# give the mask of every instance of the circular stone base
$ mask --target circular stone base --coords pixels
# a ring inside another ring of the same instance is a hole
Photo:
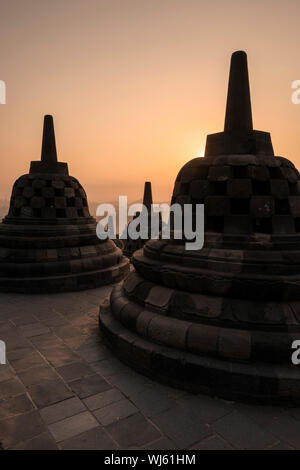
[[[210,357],[200,356],[181,350],[159,345],[143,339],[133,332],[127,329],[113,317],[109,305],[101,305],[99,316],[99,326],[105,342],[119,359],[139,372],[157,381],[195,393],[201,393],[219,397],[229,400],[267,404],[283,404],[289,406],[300,406],[300,369],[295,366],[255,363],[247,363],[224,361]]]
[[[26,294],[54,293],[92,289],[105,285],[120,282],[129,272],[129,263],[128,259],[124,257],[120,263],[106,268],[94,271],[90,271],[67,275],[43,277],[14,278],[0,277],[0,292],[12,292]]]

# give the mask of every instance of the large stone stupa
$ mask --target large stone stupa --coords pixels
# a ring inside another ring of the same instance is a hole
[[[300,337],[300,181],[298,171],[290,161],[282,157],[274,157],[270,133],[253,130],[246,54],[240,50],[232,55],[224,132],[207,136],[205,158],[194,158],[180,170],[175,183],[172,202],[200,204],[205,205],[205,241],[203,250],[186,252],[183,240],[152,240],[133,255],[134,271],[123,284],[113,289],[109,308],[100,308],[100,326],[107,342],[121,359],[142,373],[175,386],[190,390],[237,400],[294,404],[300,402],[300,368],[292,364],[292,342]]]
[[[13,187],[9,212],[0,225],[0,290],[27,293],[49,292],[87,289],[121,280],[129,270],[129,262],[112,240],[100,241],[96,235],[96,220],[90,216],[86,194],[78,180],[69,175],[67,163],[58,162],[57,158],[53,120],[52,116],[47,115],[44,119],[44,126],[41,161],[31,161],[30,172],[18,178]]]

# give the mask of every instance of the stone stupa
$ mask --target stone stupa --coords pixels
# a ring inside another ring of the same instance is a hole
[[[123,241],[124,245],[123,251],[124,255],[131,259],[133,253],[143,247],[147,240],[142,238],[132,239],[128,235],[128,231],[129,223],[125,230],[127,231],[127,238]],[[151,218],[153,201],[152,194],[152,189],[151,182],[146,181],[144,187],[143,204],[146,208],[148,212],[148,239],[152,238],[151,237]],[[139,216],[140,212],[137,212],[134,218]],[[159,216],[160,220],[160,227],[161,225],[161,216]],[[159,233],[156,234],[158,237]]]
[[[0,290],[26,293],[55,292],[92,288],[121,280],[129,270],[128,260],[122,254],[121,250],[110,240],[100,241],[96,235],[96,220],[90,215],[85,191],[76,178],[69,176],[67,163],[58,162],[57,158],[53,120],[52,116],[47,115],[44,119],[44,125],[41,161],[31,161],[30,172],[18,178],[13,187],[9,212],[0,225]]]
[[[236,400],[291,404],[300,403],[300,368],[292,364],[292,342],[300,337],[300,181],[298,171],[290,161],[282,157],[274,157],[270,133],[253,130],[246,54],[242,50],[232,54],[224,132],[207,136],[205,158],[194,158],[180,170],[175,183],[172,202],[205,204],[205,241],[203,250],[186,252],[183,240],[152,240],[133,255],[134,272],[129,275],[124,284],[113,289],[109,307],[100,309],[100,326],[107,343],[121,359],[142,373],[180,388]]]

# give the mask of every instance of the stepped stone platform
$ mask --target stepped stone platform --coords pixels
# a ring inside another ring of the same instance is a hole
[[[52,116],[45,116],[41,161],[32,161],[29,174],[19,177],[13,187],[9,212],[0,225],[0,290],[29,293],[87,289],[117,281],[123,278],[129,272],[129,262],[112,240],[99,240],[96,235],[96,220],[90,215],[85,191],[77,179],[69,175],[67,163],[57,162],[55,138]]]
[[[205,157],[191,160],[180,171],[175,182],[172,203],[187,204],[204,204],[205,216],[205,240],[203,250],[187,251],[182,240],[149,240],[143,249],[134,253],[132,260],[135,271],[112,292],[109,309],[100,309],[100,324],[108,344],[116,355],[129,365],[148,376],[186,390],[220,396],[227,399],[251,402],[297,405],[300,400],[300,368],[292,364],[292,342],[300,338],[300,176],[294,165],[286,158],[274,156],[270,133],[253,130],[247,60],[246,53],[239,51],[232,54],[224,132],[208,136]]]
[[[118,360],[103,342],[103,336],[98,327],[99,302],[106,305],[112,286],[103,286],[88,291],[30,295],[10,293],[0,293],[0,339],[7,343],[7,364],[0,367],[0,448],[20,450],[91,449],[101,450],[134,449],[158,450],[209,449],[300,449],[300,408],[277,407],[245,404],[187,392],[159,384],[144,376],[138,374]]]

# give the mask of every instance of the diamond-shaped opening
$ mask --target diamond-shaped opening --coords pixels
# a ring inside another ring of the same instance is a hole
[[[297,184],[298,183],[290,183],[289,181],[288,185],[289,183],[289,191],[291,195],[298,195],[300,194],[299,187]]]
[[[56,214],[57,218],[65,218],[66,216],[66,214],[65,209],[56,209]]]
[[[270,179],[282,179],[282,175],[281,171],[279,167],[269,167]]]
[[[290,212],[289,202],[288,199],[275,199],[275,214],[278,215],[288,215]]]
[[[234,166],[233,169],[233,177],[238,179],[243,178],[247,178],[247,166]]]
[[[67,201],[67,206],[70,207],[74,207],[75,205],[75,198],[67,198],[66,203]]]
[[[254,221],[253,226],[254,232],[263,233],[272,233],[272,222],[271,218],[255,218]]]
[[[249,199],[231,199],[230,202],[230,209],[232,214],[249,214]]]
[[[227,193],[227,182],[225,181],[216,181],[218,182],[213,182],[214,191],[212,192],[216,195],[226,195]]]
[[[298,217],[294,219],[295,223],[295,226],[296,232],[300,232],[300,218]]]
[[[45,203],[46,207],[54,207],[54,198],[45,198]]]
[[[270,195],[270,182],[268,181],[264,181],[264,182],[256,180],[253,180],[252,182],[253,194],[256,195]]]
[[[205,230],[208,231],[219,232],[223,232],[224,228],[224,217],[213,216],[209,216],[206,218],[205,225]]]
[[[41,209],[40,208],[36,208],[34,209],[33,210],[33,217],[35,217],[40,218],[42,214],[41,211]]]

